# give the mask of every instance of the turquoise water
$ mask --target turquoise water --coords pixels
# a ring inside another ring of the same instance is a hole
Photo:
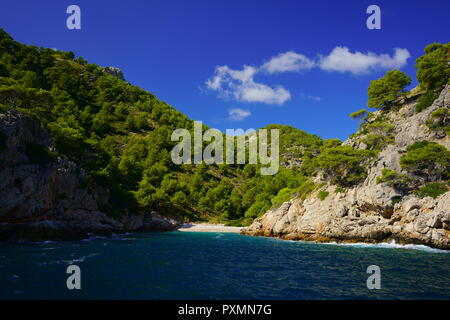
[[[348,246],[306,243],[222,233],[192,233],[173,232],[130,234],[113,238],[73,242],[54,242],[27,244],[0,244],[0,299],[221,299],[446,299],[450,299],[450,252],[418,247],[411,249],[374,246]],[[81,290],[67,290],[66,285],[66,267],[72,263],[81,267]],[[368,290],[366,286],[367,275],[366,270],[369,265],[378,265],[381,269],[381,290]]]

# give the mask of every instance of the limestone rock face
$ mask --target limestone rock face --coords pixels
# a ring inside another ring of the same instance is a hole
[[[428,197],[423,199],[413,196],[408,196],[400,203],[393,206],[374,205],[372,201],[366,202],[365,197],[360,197],[350,192],[344,195],[335,192],[335,188],[331,186],[326,189],[331,194],[324,200],[320,200],[316,192],[304,200],[296,199],[286,202],[279,208],[267,212],[242,231],[245,234],[258,236],[277,237],[292,240],[311,240],[321,242],[335,241],[354,242],[377,242],[394,240],[400,243],[410,243],[423,244],[439,248],[450,249],[450,193],[448,192],[436,199]]]
[[[447,85],[433,105],[419,113],[415,113],[416,102],[406,102],[399,111],[387,114],[389,122],[395,126],[395,143],[387,146],[379,153],[376,161],[368,170],[368,175],[363,183],[342,193],[336,191],[336,187],[329,185],[321,189],[330,193],[323,201],[319,199],[317,191],[309,195],[305,200],[293,199],[285,203],[279,208],[267,212],[241,232],[250,235],[276,237],[297,240],[367,242],[396,241],[400,243],[410,243],[423,244],[439,248],[450,249],[450,191],[435,199],[429,197],[422,199],[413,194],[403,197],[399,203],[393,203],[394,197],[400,196],[394,189],[383,183],[377,184],[376,179],[384,168],[401,172],[400,163],[401,152],[416,141],[425,140],[436,142],[450,149],[450,137],[437,136],[427,128],[426,123],[431,113],[440,108],[450,108],[450,86]],[[365,148],[357,139],[348,139],[343,143],[356,148]]]
[[[104,72],[116,77],[120,79],[125,81],[125,78],[122,70],[116,67],[107,66],[109,67],[104,67],[103,70]]]
[[[168,230],[178,225],[175,221],[169,220],[154,213],[143,214],[138,216],[131,215],[125,221],[119,221],[108,216],[99,209],[109,202],[109,189],[91,184],[88,190],[83,182],[86,177],[84,170],[66,158],[56,155],[53,142],[47,131],[41,128],[38,122],[13,111],[6,114],[0,114],[0,132],[2,140],[0,144],[0,240],[30,240],[35,241],[51,239],[73,239],[85,237],[88,233],[103,234],[110,234],[114,232],[119,232],[141,230]]]

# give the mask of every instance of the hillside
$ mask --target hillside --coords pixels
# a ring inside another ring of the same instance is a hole
[[[193,122],[184,115],[151,94],[125,81],[126,76],[118,68],[97,66],[72,53],[24,45],[15,41],[4,31],[0,29],[0,156],[1,161],[0,174],[3,178],[0,187],[0,220],[8,231],[20,221],[31,224],[37,221],[71,220],[71,209],[81,210],[78,220],[91,219],[93,212],[105,214],[110,222],[107,226],[87,230],[134,230],[126,223],[122,226],[113,223],[129,217],[139,220],[151,212],[157,212],[163,216],[181,221],[209,221],[238,225],[247,224],[272,206],[272,200],[282,188],[299,186],[308,179],[299,174],[299,162],[304,154],[317,153],[323,142],[321,138],[289,126],[271,125],[281,131],[281,158],[285,163],[275,177],[260,176],[259,165],[174,165],[169,154],[175,144],[170,138],[173,131],[179,127],[193,131]],[[90,200],[80,205],[81,199],[73,199],[75,193],[82,198],[88,194]],[[297,167],[287,164],[294,156]],[[58,201],[67,198],[71,201]],[[54,186],[55,179],[60,182]]]
[[[378,110],[369,115],[362,124],[360,130],[341,145],[357,150],[376,150],[375,155],[363,167],[366,174],[364,179],[351,187],[343,187],[342,175],[335,176],[329,172],[324,171],[315,179],[321,186],[305,198],[296,197],[285,202],[278,208],[268,211],[242,232],[249,235],[276,237],[293,240],[310,240],[322,242],[338,241],[349,242],[378,242],[394,240],[399,243],[411,243],[422,244],[450,250],[450,193],[448,189],[448,183],[450,164],[450,144],[448,111],[450,107],[450,84],[446,84],[437,99],[425,108],[421,107],[420,95],[418,87],[405,97],[394,102],[395,106],[385,110]]]
[[[402,201],[411,195],[440,195],[448,190],[448,150],[436,149],[435,144],[415,147],[438,152],[441,162],[426,162],[426,168],[413,166],[416,155],[414,149],[408,163],[400,168],[393,158],[416,141],[424,140],[448,147],[448,105],[445,101],[438,107],[442,89],[448,82],[448,45],[433,44],[428,47],[418,67],[419,91],[407,94],[402,90],[409,82],[405,74],[394,70],[369,88],[370,106],[379,110],[374,112],[358,111],[355,116],[361,119],[361,130],[344,143],[336,139],[325,140],[292,127],[272,124],[264,128],[280,130],[280,168],[277,174],[270,176],[260,175],[260,164],[233,165],[173,164],[170,153],[176,143],[170,140],[174,129],[183,128],[193,132],[194,122],[150,93],[128,83],[122,71],[113,67],[99,67],[72,53],[20,44],[0,29],[0,211],[0,239],[78,238],[90,233],[108,233],[139,230],[170,230],[180,222],[207,221],[239,226],[248,225],[267,211],[286,207],[286,203],[307,201],[320,195],[326,204],[331,198],[331,190],[338,190],[338,194],[350,194],[368,183],[392,196],[381,201]],[[416,128],[419,122],[424,127],[417,132],[400,128]],[[380,170],[379,164],[384,162],[386,171]],[[367,193],[379,191],[367,189]]]

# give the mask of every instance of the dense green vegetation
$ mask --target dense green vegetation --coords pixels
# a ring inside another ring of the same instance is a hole
[[[354,119],[358,119],[360,122],[361,125],[367,118],[368,116],[368,111],[365,109],[361,109],[357,111],[350,114],[350,118]]]
[[[405,94],[405,87],[411,83],[411,78],[403,72],[394,69],[386,72],[385,76],[379,79],[371,81],[370,85],[368,89],[368,101],[367,106],[370,108],[379,108],[388,107],[392,101]]]
[[[171,214],[193,220],[217,220],[235,224],[248,223],[268,209],[278,204],[280,198],[289,198],[295,195],[304,196],[312,190],[314,185],[301,169],[303,157],[309,161],[320,153],[323,143],[322,138],[288,126],[270,125],[266,129],[280,129],[281,162],[290,168],[281,167],[276,176],[260,176],[260,165],[174,165],[169,156],[175,143],[170,140],[172,131],[178,128],[193,130],[193,122],[184,115],[151,94],[108,73],[105,69],[90,63],[72,53],[23,45],[15,41],[4,31],[0,29],[0,113],[14,109],[39,120],[52,134],[59,154],[50,153],[44,146],[30,145],[24,150],[32,163],[44,164],[64,155],[83,167],[88,173],[87,182],[108,186],[112,194],[110,206],[102,209],[114,215],[126,212],[137,213],[144,210],[156,210],[164,214]],[[0,135],[0,147],[5,143]]]
[[[416,106],[416,112],[420,112],[431,106],[434,101],[438,98],[439,94],[438,92],[430,91],[428,91],[419,97],[418,102]]]
[[[325,148],[319,156],[314,161],[314,167],[320,170],[325,180],[343,187],[348,187],[360,182],[365,178],[367,174],[365,166],[375,154],[375,153],[370,150],[358,150],[346,145]]]
[[[421,56],[416,60],[417,78],[423,90],[428,91],[439,91],[449,82],[450,74],[450,66],[449,62],[450,58],[450,43],[445,44],[437,43],[432,43],[424,48],[425,55]]]
[[[426,185],[421,187],[417,192],[417,193],[421,198],[428,197],[436,198],[448,191],[448,187],[443,183],[438,183],[434,182],[436,183],[430,183]]]
[[[401,174],[393,170],[387,169],[382,169],[381,176],[377,177],[376,182],[379,183],[385,183],[393,188],[399,193],[403,195],[407,193],[411,188],[410,183],[413,181],[407,175],[403,174]]]
[[[167,104],[157,99],[154,95],[110,74],[107,69],[89,63],[81,57],[75,57],[74,53],[23,45],[13,40],[7,33],[0,29],[0,113],[14,109],[38,120],[51,133],[56,145],[56,153],[43,146],[29,144],[24,151],[32,163],[43,165],[66,156],[87,171],[86,186],[103,185],[111,190],[110,205],[101,209],[110,214],[137,213],[152,210],[190,220],[219,221],[234,225],[247,224],[270,208],[277,207],[293,197],[303,198],[323,186],[312,182],[315,176],[338,186],[337,193],[363,181],[367,174],[367,168],[382,148],[393,141],[393,127],[382,116],[375,118],[364,109],[351,115],[361,121],[361,135],[366,149],[355,149],[336,139],[323,140],[319,137],[289,126],[269,125],[265,129],[280,129],[280,169],[276,175],[266,176],[260,174],[261,165],[220,165],[192,164],[176,165],[171,161],[170,152],[175,144],[170,138],[174,129],[183,128],[193,131],[193,121]],[[402,159],[402,167],[411,174],[434,175],[435,179],[448,177],[448,154],[434,145],[421,144],[421,148],[411,147]],[[410,78],[400,71],[394,70],[370,84],[368,107],[388,109],[389,103],[404,94],[404,87],[410,83]],[[442,47],[428,48],[427,59],[418,61],[422,81],[432,91],[442,85]],[[430,120],[430,128],[447,126],[446,117],[436,113]],[[0,150],[6,148],[4,134],[0,133]],[[380,179],[386,182],[400,178],[386,175]],[[328,196],[328,192],[322,191],[317,194],[322,200]],[[427,67],[430,63],[436,70],[429,74]],[[432,156],[433,152],[439,152],[437,157]]]
[[[318,195],[319,199],[323,201],[324,200],[326,199],[329,194],[329,192],[327,191],[320,190],[322,191],[319,191]]]
[[[426,122],[426,124],[431,131],[444,131],[448,136],[450,133],[450,117],[448,108],[441,108],[431,113],[429,118]]]
[[[447,83],[449,83],[450,73],[450,43],[445,44],[433,43],[427,46],[424,49],[425,54],[416,60],[417,78],[420,84],[420,89],[425,93],[420,97],[415,111],[420,112],[428,108],[439,95],[440,92]]]
[[[407,147],[406,152],[407,153],[400,158],[400,166],[412,176],[424,179],[424,181],[436,181],[446,179],[448,179],[450,171],[450,152],[443,146],[434,142],[424,141],[419,141]]]
[[[51,162],[55,162],[57,157],[55,153],[51,152],[47,147],[30,142],[28,142],[25,147],[25,153],[28,157],[31,163],[36,164],[45,164]]]

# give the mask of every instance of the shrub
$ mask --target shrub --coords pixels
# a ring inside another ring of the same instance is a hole
[[[401,167],[411,173],[411,174],[419,176],[423,178],[427,181],[435,181],[447,176],[449,172],[450,152],[443,146],[433,142],[421,141],[413,144],[407,147],[407,153],[400,158],[400,163]]]
[[[363,123],[367,118],[369,113],[368,112],[366,109],[361,109],[357,111],[350,114],[350,118],[354,119],[358,119],[360,123]]]
[[[404,73],[396,69],[386,72],[385,76],[377,80],[371,81],[368,90],[368,101],[367,106],[370,108],[379,108],[386,107],[391,102],[399,97],[405,93],[405,87],[411,83],[411,78]]]
[[[367,145],[366,148],[370,150],[379,150],[383,149],[386,145],[394,142],[394,137],[393,133],[395,127],[388,122],[382,116],[378,116],[377,118],[370,122],[366,122],[361,125],[361,129],[357,134],[353,135],[354,138],[365,135],[365,137],[360,141]]]
[[[443,183],[430,183],[424,186],[423,186],[417,191],[417,195],[422,198],[429,196],[430,197],[434,198],[434,199],[447,192],[448,191],[448,187]]]
[[[318,195],[319,199],[322,201],[326,199],[326,198],[329,194],[329,192],[327,191],[323,191],[323,190],[319,192]]]
[[[417,78],[422,88],[427,91],[440,91],[445,85],[450,77],[450,66],[448,62],[450,58],[450,43],[445,44],[437,43],[433,43],[424,48],[426,54],[420,57],[416,60]]]
[[[421,96],[418,101],[418,103],[416,106],[416,112],[420,112],[431,106],[434,101],[438,98],[439,94],[439,93],[431,91],[429,91]]]
[[[346,192],[345,188],[339,187],[337,187],[335,191],[337,193],[345,193]]]
[[[273,197],[271,201],[272,203],[273,208],[276,208],[281,206],[284,202],[288,201],[292,198],[293,190],[289,188],[282,188],[275,197]]]
[[[388,169],[382,169],[381,174],[382,175],[376,178],[376,183],[385,183],[389,186],[393,188],[397,191],[403,194],[409,191],[409,184],[413,181],[407,175],[401,174],[396,172],[396,171]]]
[[[37,144],[30,142],[28,142],[25,147],[25,153],[28,157],[31,163],[36,164],[44,164],[57,161],[56,160],[56,156],[57,155],[52,152],[46,147],[42,145]]]
[[[426,124],[430,130],[434,131],[443,130],[447,135],[450,133],[449,118],[449,112],[447,108],[441,108],[437,110],[430,114],[429,120],[426,121]]]
[[[366,172],[363,165],[367,160],[375,155],[374,151],[366,150],[360,150],[354,149],[347,145],[334,147],[324,150],[315,160],[315,165],[320,169],[321,169],[326,179],[332,182],[331,183],[340,185],[341,186],[351,186],[363,180],[366,176]]]
[[[401,202],[402,198],[402,196],[395,196],[391,198],[391,202],[393,206],[394,205],[397,203]]]

